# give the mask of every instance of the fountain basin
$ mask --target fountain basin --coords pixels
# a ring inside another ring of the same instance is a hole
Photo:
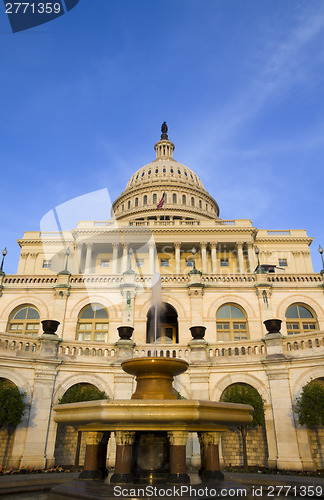
[[[80,430],[89,431],[93,430],[98,431],[106,430],[153,431],[186,430],[190,432],[201,431],[224,431],[230,426],[250,423],[252,419],[250,412],[254,409],[247,405],[194,400],[145,400],[104,400],[75,403],[54,406],[55,422],[75,426]]]
[[[184,373],[188,368],[188,363],[184,360],[173,358],[149,357],[145,358],[137,358],[124,361],[121,366],[125,372],[136,376],[137,385],[136,390],[130,399],[156,399],[160,400],[171,399],[177,399],[177,394],[172,385],[174,376]]]

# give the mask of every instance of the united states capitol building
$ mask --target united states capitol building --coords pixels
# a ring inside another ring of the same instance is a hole
[[[312,431],[297,425],[294,404],[303,386],[312,380],[324,378],[324,275],[314,273],[309,248],[312,241],[304,229],[259,230],[249,219],[222,220],[218,205],[194,171],[173,158],[175,146],[168,138],[167,127],[163,123],[161,139],[154,146],[156,158],[135,172],[118,198],[114,201],[111,219],[104,221],[82,220],[70,231],[58,232],[28,231],[18,241],[21,251],[17,275],[0,275],[0,378],[7,379],[26,393],[27,410],[5,451],[5,434],[1,437],[0,458],[6,457],[7,466],[44,466],[82,464],[86,437],[73,428],[64,428],[54,422],[52,408],[74,384],[90,384],[105,392],[112,399],[128,399],[134,391],[134,379],[121,370],[121,361],[131,357],[152,355],[185,358],[191,367],[176,379],[175,388],[185,398],[219,401],[225,389],[235,383],[248,384],[255,388],[265,401],[265,427],[251,430],[248,435],[249,464],[283,469],[306,470],[324,467],[318,445]],[[222,439],[220,450],[222,464],[242,464],[239,434],[229,430]],[[155,336],[152,286],[161,281],[161,310]],[[194,466],[199,466],[199,441],[193,434],[187,443],[187,460]],[[280,333],[268,334],[263,321],[274,318],[282,320]],[[57,320],[59,324],[56,335],[42,332],[42,320]],[[122,337],[117,329],[122,326],[134,328],[131,338]],[[204,326],[206,335],[195,336],[190,328]],[[108,458],[113,463],[115,442],[109,441]],[[324,433],[319,433],[324,445]]]

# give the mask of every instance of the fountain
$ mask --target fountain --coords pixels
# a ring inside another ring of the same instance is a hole
[[[77,490],[80,498],[92,498],[83,495],[85,488],[88,494],[94,488],[94,498],[108,498],[112,485],[149,484],[185,484],[190,481],[186,469],[186,444],[189,432],[198,432],[201,449],[201,462],[200,476],[202,482],[224,479],[219,467],[218,444],[221,433],[225,432],[229,426],[250,422],[252,407],[245,405],[194,400],[179,400],[172,386],[173,377],[185,372],[189,366],[186,361],[174,358],[147,357],[127,360],[122,363],[122,367],[125,372],[136,376],[137,386],[131,400],[103,400],[54,406],[55,422],[76,426],[80,430],[90,432],[91,442],[87,443],[84,470],[80,477],[92,479],[100,477],[98,471],[102,469],[101,456],[106,457],[102,444],[105,431],[107,448],[107,432],[114,432],[116,441],[116,455],[115,470],[110,479],[110,487],[107,482],[100,485],[101,497],[99,493],[99,485],[88,481],[81,481],[59,486],[53,490],[53,498],[69,498],[75,496]]]
[[[154,274],[152,291],[152,303],[154,307],[154,356],[123,360],[121,367],[127,373],[136,377],[136,389],[130,400],[105,400],[57,405],[53,408],[55,422],[75,426],[79,430],[88,432],[84,469],[78,481],[56,487],[52,492],[53,499],[78,498],[115,498],[114,487],[120,485],[187,485],[190,479],[186,469],[186,443],[190,432],[198,433],[201,451],[200,481],[204,483],[223,480],[225,476],[220,472],[218,445],[221,434],[227,430],[228,426],[251,422],[252,406],[208,401],[178,399],[177,394],[172,385],[174,377],[183,373],[188,369],[189,363],[183,359],[158,357],[156,347],[161,307],[161,282],[159,274]],[[114,432],[116,443],[115,469],[109,481],[105,479],[107,446],[111,432]],[[195,342],[202,342],[205,331],[205,326],[192,327],[192,334]],[[133,329],[129,327],[118,327],[122,342],[129,342]],[[102,482],[83,481],[102,477]]]

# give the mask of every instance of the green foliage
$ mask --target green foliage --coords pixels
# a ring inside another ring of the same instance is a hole
[[[264,417],[264,401],[256,389],[249,385],[234,384],[227,388],[224,393],[221,399],[224,402],[233,403],[237,403],[251,405],[254,409],[252,415],[253,419],[251,423],[246,425],[253,427],[260,426],[264,426],[265,422]]]
[[[177,399],[180,400],[184,400],[187,399],[183,396],[182,396],[180,392],[174,389],[176,393]]]
[[[296,400],[295,413],[297,414],[298,420],[300,425],[305,425],[310,428],[316,428],[324,425],[324,385],[317,381],[313,381],[302,388],[301,396]]]
[[[25,393],[20,391],[16,386],[9,381],[5,379],[0,379],[0,428],[14,429],[21,421],[26,408],[26,405],[24,401]]]
[[[69,388],[63,396],[59,401],[59,404],[72,403],[86,401],[92,401],[96,400],[109,399],[105,392],[100,390],[94,386],[89,384],[76,384]]]

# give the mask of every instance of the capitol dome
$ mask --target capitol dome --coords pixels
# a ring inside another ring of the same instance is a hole
[[[174,220],[178,219],[193,220],[214,220],[219,218],[219,208],[216,202],[205,189],[199,177],[188,167],[176,161],[173,157],[175,146],[168,138],[166,122],[161,127],[161,138],[155,145],[156,159],[136,171],[130,179],[125,189],[113,204],[113,210],[116,218],[130,221],[161,220]],[[162,210],[157,207],[164,194],[164,202]]]

